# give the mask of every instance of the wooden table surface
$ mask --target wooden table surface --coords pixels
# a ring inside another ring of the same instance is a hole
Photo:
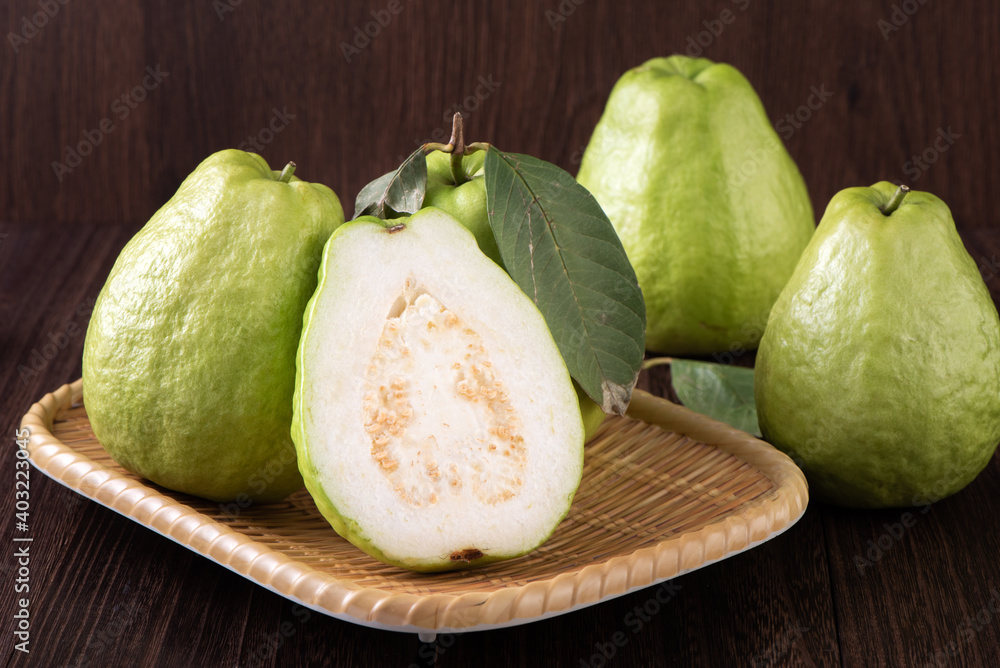
[[[769,666],[773,665],[850,666],[994,665],[1000,646],[1000,532],[1000,460],[996,457],[972,485],[953,497],[913,510],[849,511],[814,503],[791,530],[754,549],[674,580],[681,587],[667,605],[645,607],[656,590],[645,590],[558,617],[508,629],[438,637],[437,646],[421,644],[416,635],[373,630],[312,613],[306,619],[296,605],[32,471],[29,534],[14,531],[14,447],[2,449],[4,483],[2,533],[9,545],[0,562],[5,589],[0,602],[0,619],[12,627],[17,570],[14,535],[30,535],[31,655],[14,651],[10,633],[3,635],[3,666],[395,666],[542,665],[601,665],[602,652],[616,652],[609,665]],[[0,427],[12,438],[21,417],[36,399],[79,376],[86,316],[119,250],[136,227],[78,226],[70,236],[55,225],[0,224],[0,259],[11,281],[4,293],[3,403]],[[1000,233],[990,230],[963,234],[973,258],[1000,258]],[[663,367],[644,372],[640,386],[664,396],[669,391]],[[66,343],[45,365],[32,365],[33,355],[58,338]],[[1000,301],[1000,275],[987,281],[995,301]],[[618,648],[612,638],[620,631],[628,643]]]
[[[668,604],[648,607],[650,589],[551,619],[502,630],[440,636],[432,646],[412,635],[378,631],[296,609],[291,602],[30,471],[30,655],[14,649],[19,571],[14,514],[15,429],[34,400],[80,376],[83,338],[91,307],[120,249],[203,157],[220,148],[251,144],[274,165],[295,158],[301,177],[333,186],[350,212],[355,192],[440,128],[455,109],[467,113],[471,137],[547,159],[573,172],[615,78],[649,57],[685,51],[736,64],[754,84],[772,121],[791,129],[783,139],[808,184],[818,220],[829,198],[842,188],[889,178],[938,195],[947,202],[995,300],[1000,301],[1000,222],[990,181],[1000,170],[1000,10],[997,5],[896,0],[877,3],[723,0],[677,3],[556,0],[448,4],[398,0],[322,3],[221,0],[217,2],[14,0],[5,3],[0,122],[0,431],[3,435],[0,537],[8,543],[0,559],[0,660],[3,666],[646,666],[994,666],[1000,656],[1000,463],[995,459],[971,486],[955,496],[916,510],[850,511],[813,503],[792,529],[757,548],[676,579],[679,588]],[[653,369],[639,386],[667,395],[667,370]]]

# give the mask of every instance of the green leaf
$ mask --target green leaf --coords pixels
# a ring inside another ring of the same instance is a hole
[[[505,268],[522,290],[533,299],[546,321],[572,377],[606,413],[623,414],[630,400],[644,354],[645,306],[634,272],[614,228],[592,195],[567,172],[552,164],[525,155],[501,152],[490,146],[485,159],[485,180],[489,218]]]
[[[680,401],[693,411],[706,415],[750,434],[759,435],[759,430],[754,395],[754,369],[713,363],[678,359],[673,359],[670,364],[673,387]]]
[[[402,215],[411,215],[417,212],[422,206],[426,189],[427,173],[426,158],[422,146],[412,153],[397,169],[382,176],[366,185],[356,197],[354,220],[364,215],[371,215],[385,220]]]

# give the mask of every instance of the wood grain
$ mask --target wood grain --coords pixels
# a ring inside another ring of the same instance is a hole
[[[795,528],[760,547],[675,580],[661,604],[654,587],[590,608],[522,627],[438,638],[437,645],[423,645],[412,635],[374,631],[308,612],[32,472],[31,575],[33,653],[29,658],[13,650],[7,635],[0,650],[6,665],[198,666],[371,665],[463,666],[473,662],[502,666],[533,665],[543,658],[554,665],[599,665],[602,652],[614,651],[616,665],[784,665],[820,666],[921,665],[943,658],[967,665],[987,665],[1000,638],[995,556],[1000,550],[995,517],[1000,510],[1000,464],[995,457],[985,472],[960,495],[911,511],[916,521],[902,529],[903,511],[858,512],[814,504]],[[42,350],[51,332],[65,331],[66,322],[87,323],[75,309],[98,291],[118,251],[134,229],[80,224],[68,235],[61,224],[0,224],[0,260],[22,295],[4,290],[1,376],[5,399],[0,427],[10,435],[34,398],[79,375],[83,336],[72,337],[36,375],[19,376],[18,367],[30,368],[32,350]],[[973,257],[1000,254],[1000,231],[962,232]],[[657,367],[644,375],[642,386],[666,393],[666,370]],[[14,536],[12,495],[3,495],[2,535]],[[0,562],[8,593],[17,570],[9,555]],[[13,595],[0,596],[0,618],[10,620],[15,606]],[[4,448],[2,470],[13,475],[14,448]],[[997,299],[1000,280],[987,280]]]
[[[0,220],[127,223],[147,220],[205,155],[262,134],[260,151],[274,166],[295,159],[302,177],[331,185],[352,211],[353,197],[365,183],[392,167],[419,143],[445,131],[455,108],[467,112],[469,135],[552,161],[573,172],[612,85],[624,70],[654,56],[686,51],[734,64],[749,77],[805,176],[818,217],[832,195],[844,187],[901,179],[942,196],[967,228],[998,225],[984,178],[998,171],[997,83],[1000,58],[1000,10],[971,3],[867,3],[722,0],[706,3],[605,2],[423,3],[408,0],[362,3],[273,3],[245,0],[222,12],[226,2],[151,2],[136,4],[114,1],[100,5],[67,3],[14,52],[8,41],[0,72],[7,93],[0,109],[0,151],[7,167],[0,178]],[[6,2],[6,23],[19,35],[25,19],[39,11],[38,0]],[[57,176],[51,163],[66,163],[68,147],[89,143],[85,132],[100,141],[73,171]],[[165,73],[150,91],[142,87],[148,67]],[[886,31],[899,4],[920,10],[897,15],[898,30]],[[907,164],[927,151],[928,170]],[[94,134],[105,118],[115,129]],[[951,143],[937,140],[950,132]]]
[[[557,0],[440,4],[401,0],[400,9],[348,63],[342,50],[391,0],[362,3],[240,2],[220,16],[215,2],[67,3],[15,51],[7,37],[0,66],[4,95],[0,113],[0,284],[0,428],[8,439],[33,400],[78,376],[88,310],[122,246],[204,156],[257,135],[280,115],[263,155],[274,165],[296,159],[301,177],[332,185],[351,212],[355,192],[440,128],[456,106],[467,113],[470,135],[547,159],[573,172],[616,77],[649,57],[684,51],[700,37],[704,56],[736,64],[754,84],[775,124],[807,103],[814,87],[832,93],[785,141],[809,185],[817,219],[831,196],[841,188],[890,178],[933,192],[946,200],[995,300],[1000,301],[1000,225],[987,179],[998,171],[1000,12],[993,4],[950,3],[717,0],[705,3],[581,2],[553,27],[545,12],[560,12]],[[431,646],[410,635],[375,631],[310,613],[101,507],[82,500],[33,471],[31,482],[31,656],[14,651],[11,634],[16,569],[10,546],[1,558],[0,661],[5,666],[332,666],[601,665],[610,643],[615,653],[606,665],[779,665],[812,666],[990,665],[1000,644],[1000,582],[997,577],[1000,465],[997,458],[965,492],[931,506],[901,533],[902,511],[850,512],[815,504],[791,531],[758,548],[676,580],[668,602],[654,606],[656,590],[639,591],[607,603],[523,627],[441,638]],[[51,166],[107,117],[115,126],[60,182]],[[40,10],[39,0],[10,0],[0,10],[7,33],[18,34]],[[131,109],[122,101],[157,66],[168,74]],[[885,39],[878,25],[903,5],[918,9]],[[668,371],[658,368],[642,378],[642,387],[668,395]],[[14,536],[13,496],[6,485],[0,536]],[[13,477],[14,447],[0,449],[3,475]],[[734,15],[716,37],[706,32],[728,10]],[[935,160],[916,172],[907,163],[924,152]],[[951,130],[952,144],[933,143]],[[752,354],[734,360],[749,367]]]

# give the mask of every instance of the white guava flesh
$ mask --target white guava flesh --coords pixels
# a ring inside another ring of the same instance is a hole
[[[341,535],[382,561],[417,570],[441,570],[523,555],[544,542],[567,512],[582,474],[584,431],[576,392],[553,338],[537,308],[504,271],[480,252],[472,234],[446,213],[429,207],[391,228],[367,217],[342,226],[326,247],[317,290],[306,311],[304,331],[299,350],[293,434],[304,479],[321,512]]]

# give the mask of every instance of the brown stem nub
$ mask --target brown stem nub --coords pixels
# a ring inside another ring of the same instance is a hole
[[[889,216],[898,208],[909,191],[909,187],[905,185],[900,185],[897,190],[887,204],[880,210],[885,216]]]
[[[456,112],[453,117],[453,128],[451,137],[448,143],[452,146],[451,159],[451,173],[455,185],[459,185],[468,180],[465,176],[462,166],[462,160],[464,156],[466,147],[465,146],[463,124],[463,118],[460,112]]]
[[[296,166],[294,162],[290,161],[283,169],[278,178],[278,182],[288,183],[290,180],[295,170]]]

